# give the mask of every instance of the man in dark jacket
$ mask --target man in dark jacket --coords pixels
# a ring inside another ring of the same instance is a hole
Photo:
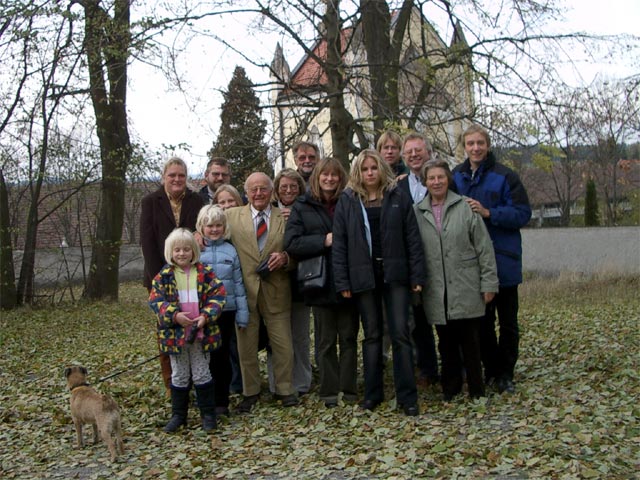
[[[485,320],[480,330],[482,354],[487,384],[495,380],[499,391],[512,393],[516,390],[513,382],[514,370],[518,355],[519,344],[518,311],[518,286],[522,281],[522,253],[520,229],[526,225],[532,216],[526,191],[517,174],[512,170],[497,162],[490,148],[490,139],[487,131],[478,125],[472,125],[462,135],[465,151],[468,158],[453,170],[454,180],[460,194],[467,196],[467,200],[472,209],[483,217],[492,240],[495,252],[500,285],[498,293],[493,301],[487,305]],[[499,317],[499,340],[495,331],[496,310]]]
[[[214,157],[208,162],[204,177],[207,184],[200,189],[199,193],[203,201],[204,205],[210,204],[214,194],[219,187],[224,184],[230,184],[231,180],[231,173],[229,163],[227,159],[220,157]]]

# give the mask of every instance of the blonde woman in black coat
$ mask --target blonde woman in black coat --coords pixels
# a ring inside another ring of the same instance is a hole
[[[409,323],[410,291],[420,292],[425,282],[424,257],[411,197],[396,186],[393,172],[377,151],[368,149],[361,152],[352,164],[349,183],[338,202],[334,218],[333,243],[333,262],[336,290],[345,298],[354,298],[361,317],[364,330],[363,357],[365,384],[365,397],[360,407],[373,411],[384,399],[382,342],[383,326],[382,307],[386,310],[389,334],[392,342],[394,380],[397,404],[409,416],[418,415],[417,392],[413,369],[413,357]]]

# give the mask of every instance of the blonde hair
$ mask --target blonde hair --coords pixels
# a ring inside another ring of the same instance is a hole
[[[236,206],[243,206],[244,203],[240,194],[236,188],[229,184],[224,184],[217,188],[212,198],[212,204],[218,204],[218,195],[223,192],[227,192],[233,197],[236,202]]]
[[[170,166],[176,165],[180,166],[184,169],[185,173],[185,175],[188,175],[187,166],[184,160],[179,157],[175,156],[168,159],[163,166],[162,173],[163,178],[167,170]]]
[[[227,221],[226,215],[223,209],[218,205],[206,205],[199,211],[196,223],[196,229],[205,239],[204,228],[206,226],[215,223],[221,223],[225,229],[222,237],[226,240],[230,238],[230,230]]]
[[[164,255],[167,262],[173,266],[177,266],[176,265],[172,258],[173,250],[178,244],[191,246],[192,252],[192,258],[191,263],[192,265],[198,262],[200,257],[200,249],[193,234],[189,230],[182,228],[175,228],[165,240],[164,251]]]
[[[491,147],[491,142],[489,134],[487,130],[483,127],[478,124],[472,124],[462,133],[460,138],[463,148],[465,144],[465,137],[475,133],[480,133],[484,137],[487,144],[487,148],[490,149]]]
[[[376,196],[377,199],[382,199],[385,192],[396,182],[394,174],[390,167],[383,159],[377,150],[371,149],[362,150],[351,165],[349,182],[347,186],[351,188],[361,199],[368,200],[368,194],[364,186],[361,169],[365,160],[371,158],[376,162],[380,178],[380,182]]]
[[[298,186],[298,196],[305,194],[305,182],[301,175],[295,170],[291,168],[283,168],[277,175],[274,180],[273,184],[272,201],[280,202],[279,188],[282,178],[287,178],[296,182]]]
[[[390,140],[397,146],[400,151],[402,150],[402,144],[403,146],[402,137],[398,133],[392,130],[386,130],[379,138],[376,145],[376,149],[380,152],[385,144]]]

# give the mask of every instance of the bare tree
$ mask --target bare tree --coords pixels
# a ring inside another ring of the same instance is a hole
[[[593,176],[600,189],[605,201],[605,221],[608,226],[616,225],[618,220],[619,184],[621,152],[621,148],[625,142],[636,141],[640,138],[640,77],[635,77],[623,81],[599,82],[591,88],[584,89],[583,93],[584,103],[584,115],[582,121],[582,127],[586,138],[595,145],[593,160]]]
[[[12,173],[17,173],[16,180],[20,178],[20,165],[13,157],[23,155],[26,159],[26,174],[21,177],[27,180],[26,194],[27,200],[24,245],[19,277],[15,293],[15,303],[20,304],[32,301],[34,293],[33,283],[38,224],[52,211],[44,212],[39,210],[43,184],[47,176],[47,166],[53,146],[51,136],[58,128],[59,113],[63,104],[63,98],[57,94],[58,90],[67,88],[72,81],[77,58],[71,51],[72,28],[70,20],[61,15],[56,5],[40,5],[33,2],[22,2],[14,6],[13,14],[4,25],[3,35],[7,33],[6,44],[9,64],[17,59],[18,65],[23,65],[17,88],[2,124],[2,146],[4,150],[3,166],[15,165]],[[2,261],[10,261],[8,254]],[[3,221],[8,218],[3,215]]]
[[[534,165],[546,172],[551,180],[553,193],[559,209],[561,226],[569,226],[572,206],[583,191],[583,183],[581,175],[585,169],[580,167],[586,165],[586,159],[579,157],[578,148],[585,139],[578,120],[583,108],[580,97],[580,91],[576,89],[564,88],[555,93],[552,98],[546,100],[545,107],[533,111],[530,116],[528,132],[536,132],[538,141],[540,145],[533,158]]]
[[[11,52],[18,61],[14,70],[14,82],[5,82],[4,87],[9,87],[8,91],[3,88],[0,98],[3,106],[3,116],[0,120],[0,139],[3,135],[22,97],[22,90],[30,75],[28,63],[30,43],[27,35],[22,35],[21,41],[17,41],[20,35],[10,37],[10,31],[25,32],[31,28],[28,19],[25,24],[14,25],[15,20],[22,19],[20,13],[28,6],[24,5],[15,5],[10,8],[3,8],[3,16],[5,20],[0,28],[0,39],[4,43],[14,43],[15,52]],[[0,163],[0,272],[0,308],[13,308],[17,303],[15,276],[11,235],[11,219],[7,186],[3,171],[7,162],[7,155],[2,155]]]

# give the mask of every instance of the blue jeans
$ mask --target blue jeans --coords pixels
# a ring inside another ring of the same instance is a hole
[[[361,318],[364,332],[363,348],[363,359],[365,386],[365,399],[380,404],[384,399],[382,342],[383,328],[383,317],[382,310],[384,306],[387,315],[388,329],[392,345],[393,371],[397,405],[410,406],[417,404],[417,392],[413,368],[413,357],[409,319],[409,307],[410,303],[409,288],[403,285],[385,284],[378,276],[375,289],[359,293],[354,295]]]

